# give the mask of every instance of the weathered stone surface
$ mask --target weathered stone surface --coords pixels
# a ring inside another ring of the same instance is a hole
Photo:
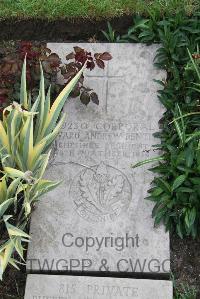
[[[134,299],[134,298],[141,299],[172,299],[173,290],[172,289],[172,283],[168,281],[142,280],[117,278],[97,277],[64,276],[42,275],[28,275],[26,290],[25,299],[125,299],[129,298]]]
[[[86,107],[77,99],[70,99],[64,107],[68,117],[56,142],[53,155],[47,177],[56,180],[64,180],[61,185],[42,199],[33,215],[31,226],[32,241],[29,247],[27,265],[27,271],[64,271],[71,270],[127,272],[164,273],[169,272],[169,235],[165,233],[163,227],[154,228],[151,217],[152,203],[144,199],[150,186],[152,175],[146,168],[131,169],[131,164],[158,154],[153,151],[152,145],[159,142],[151,135],[158,130],[158,122],[162,115],[163,110],[157,98],[157,90],[160,86],[152,80],[165,78],[165,73],[157,69],[152,65],[158,45],[148,46],[137,44],[82,44],[81,46],[95,52],[101,52],[108,51],[113,55],[113,59],[104,70],[97,69],[93,73],[87,72],[87,84],[99,93],[100,106],[91,103]],[[50,48],[64,58],[72,49],[73,44],[48,44]]]

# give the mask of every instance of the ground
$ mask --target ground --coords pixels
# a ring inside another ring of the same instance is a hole
[[[197,0],[153,0],[155,1],[147,0],[100,0],[75,0],[71,1],[61,0],[36,0],[0,0],[0,19],[9,19],[10,17],[22,19],[32,18],[57,19],[68,18],[66,19],[80,17],[84,19],[96,18],[101,18],[106,19],[112,17],[126,15],[131,15],[136,13],[145,14],[149,13],[149,9],[159,14],[166,13],[175,13],[177,9],[185,9],[186,13],[190,14],[200,6],[199,1]]]
[[[177,286],[182,284],[186,284],[190,286],[194,286],[199,292],[196,298],[200,298],[200,250],[199,252],[200,244],[200,239],[195,240],[191,239],[187,239],[182,240],[178,237],[174,235],[175,236],[171,236],[171,269],[173,273]]]
[[[2,283],[0,281],[0,298],[3,299],[23,299],[24,297],[25,286],[26,278],[25,269],[23,269],[24,273],[22,271],[20,272],[12,268],[8,268],[7,272],[5,274],[4,279]]]

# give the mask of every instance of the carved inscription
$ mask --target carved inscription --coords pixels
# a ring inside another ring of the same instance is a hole
[[[76,206],[76,210],[79,215],[87,220],[91,222],[103,222],[107,220],[115,220],[121,213],[123,211],[127,209],[131,200],[132,194],[132,190],[131,185],[125,175],[121,171],[102,162],[101,163],[92,167],[85,168],[75,177],[71,187],[70,193],[73,200]]]
[[[124,158],[130,160],[146,157],[148,156],[151,149],[152,139],[152,135],[155,131],[156,125],[151,121],[145,121],[144,123],[136,122],[131,123],[113,121],[109,121],[90,122],[88,121],[78,122],[66,122],[63,127],[56,144],[56,149],[59,153],[59,156],[67,157],[72,159],[76,159],[80,157],[87,156],[99,157],[101,159],[117,159]]]

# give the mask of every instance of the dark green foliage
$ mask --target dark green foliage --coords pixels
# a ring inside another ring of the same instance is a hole
[[[134,23],[126,35],[121,36],[117,34],[118,41],[122,41],[143,42],[148,44],[156,42],[161,43],[160,47],[155,58],[155,65],[159,68],[163,69],[167,71],[167,78],[166,82],[158,81],[162,87],[158,92],[158,98],[167,109],[160,122],[161,131],[154,136],[160,138],[161,143],[155,147],[163,151],[163,156],[158,158],[158,163],[155,167],[151,169],[156,175],[152,183],[152,188],[149,192],[149,199],[155,202],[155,204],[152,215],[155,219],[155,225],[159,225],[162,221],[165,225],[167,231],[176,231],[181,238],[188,236],[195,237],[200,234],[200,113],[200,106],[199,102],[200,98],[200,57],[198,45],[200,42],[200,14],[196,14],[188,18],[181,12],[175,16],[158,19],[157,15],[151,14],[151,18],[145,19],[138,17],[134,18]],[[144,161],[134,166],[139,166],[150,161]]]

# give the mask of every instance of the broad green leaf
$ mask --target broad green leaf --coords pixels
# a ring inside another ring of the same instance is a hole
[[[179,176],[175,179],[173,184],[172,187],[172,191],[173,191],[183,184],[183,183],[186,179],[186,175],[181,175]]]
[[[165,192],[169,195],[171,195],[172,191],[170,186],[169,183],[161,178],[156,178],[155,181],[158,186],[159,187]]]

